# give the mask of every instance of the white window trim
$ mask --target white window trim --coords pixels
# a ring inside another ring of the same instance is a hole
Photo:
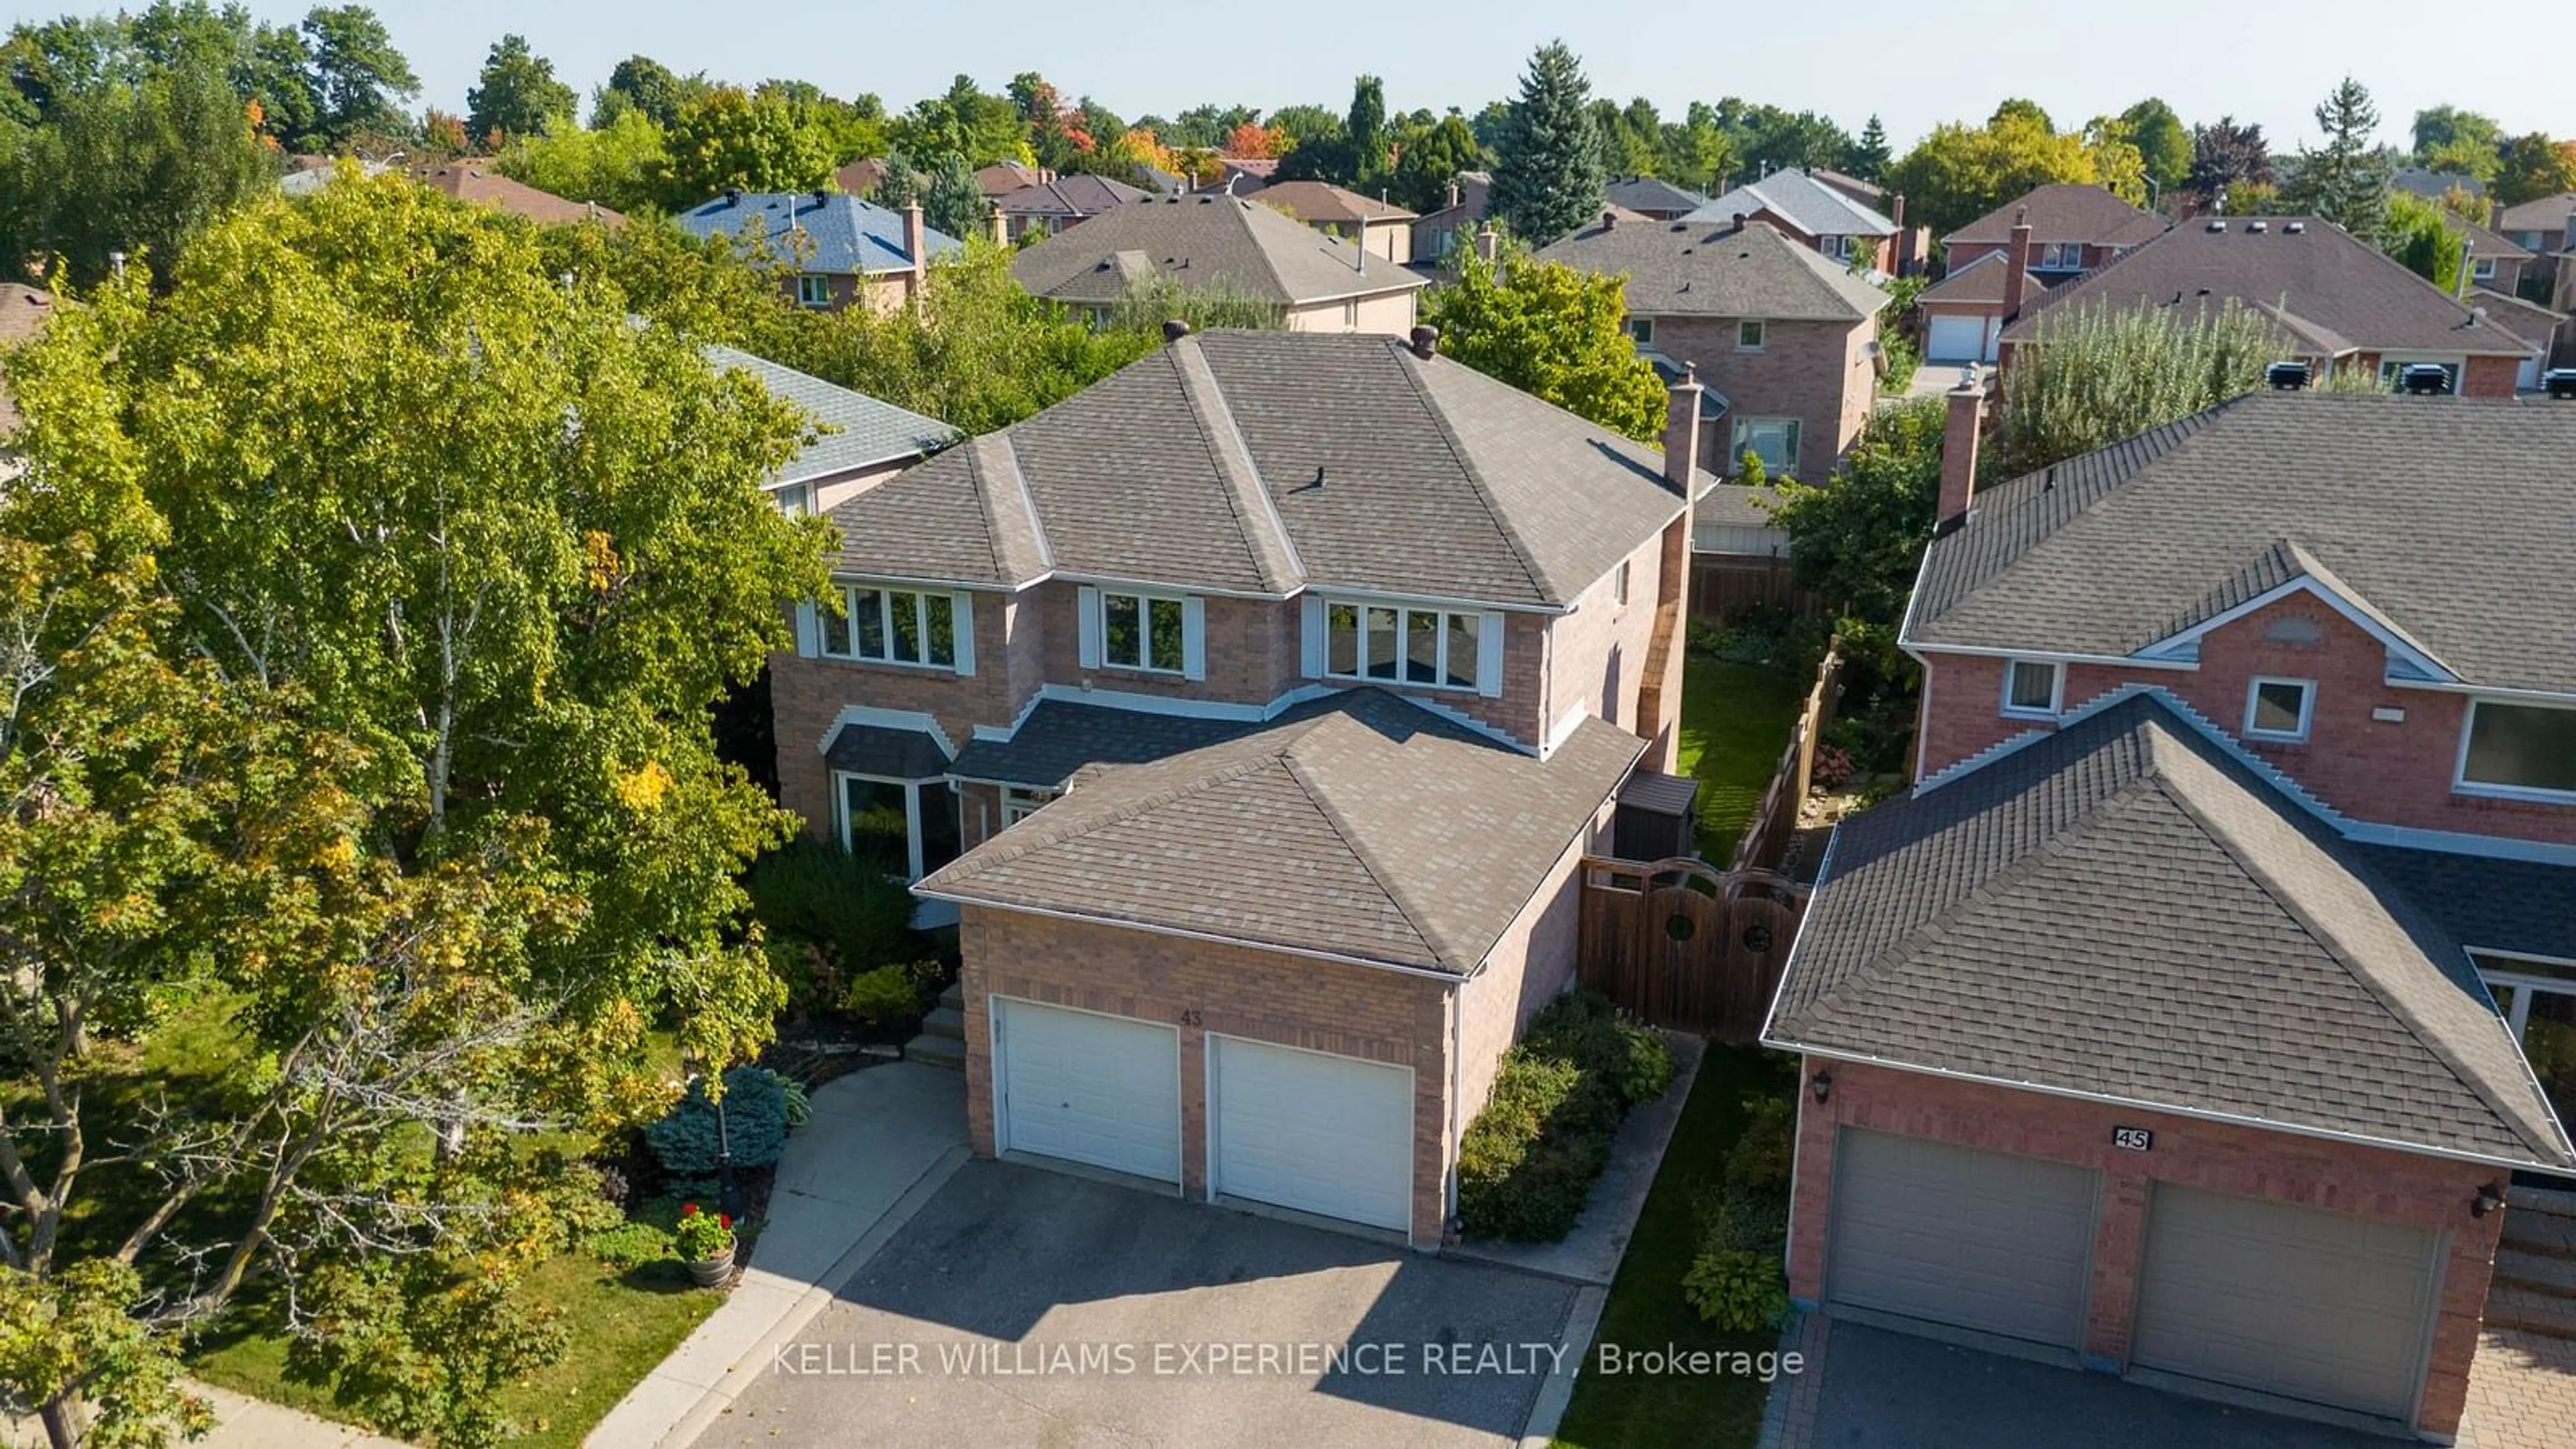
[[[2055,720],[2061,715],[2066,676],[2066,664],[2058,660],[2020,656],[2007,659],[2002,674],[1999,713],[2006,718]],[[2017,706],[2013,703],[2013,681],[2017,669],[2025,665],[2048,668],[2051,672],[2050,702],[2044,710],[2032,709]]]
[[[1731,445],[1726,461],[1731,470],[1746,451],[1760,452],[1753,444],[1753,432],[1757,424],[1774,424],[1782,430],[1786,456],[1775,464],[1766,458],[1765,469],[1783,476],[1795,476],[1803,448],[1803,418],[1789,415],[1744,415],[1736,418],[1730,436]]]
[[[1160,591],[1103,587],[1091,592],[1090,605],[1095,612],[1100,654],[1097,667],[1104,671],[1178,678],[1190,677],[1191,641],[1194,611],[1188,595]],[[1141,662],[1132,664],[1108,659],[1106,652],[1108,646],[1107,605],[1112,598],[1130,598],[1138,601]],[[1183,612],[1182,664],[1170,668],[1152,664],[1151,604],[1158,602],[1178,604]]]
[[[853,780],[900,786],[906,791],[908,868],[907,883],[920,880],[927,872],[924,867],[924,791],[935,790],[954,799],[955,793],[943,778],[911,780],[836,769],[833,773],[833,802],[839,842],[845,852],[853,852],[846,785]]]
[[[1482,686],[1493,666],[1486,657],[1496,643],[1488,621],[1492,616],[1482,611],[1324,596],[1321,613],[1321,678],[1413,690],[1440,691],[1464,694],[1491,693]],[[1434,682],[1420,682],[1404,677],[1409,658],[1403,644],[1410,614],[1427,612],[1439,618]],[[1368,609],[1392,610],[1397,616],[1396,678],[1383,678],[1367,674]],[[1477,677],[1466,684],[1449,682],[1448,651],[1452,618],[1474,619],[1477,638]],[[1354,673],[1335,672],[1331,667],[1331,610],[1344,605],[1358,611],[1358,634]]]
[[[828,309],[832,304],[830,279],[824,275],[812,273],[799,273],[797,280],[797,300],[801,306],[816,309]],[[819,292],[819,299],[814,295]]]
[[[1001,799],[1001,817],[1003,829],[1007,829],[1028,818],[1057,798],[1059,792],[1008,786],[1003,789]]]
[[[1628,319],[1627,330],[1632,341],[1641,348],[1651,348],[1654,344],[1655,319],[1650,316],[1632,316]]]
[[[2318,684],[2312,679],[2275,676],[2254,676],[2248,683],[2243,733],[2247,738],[2278,742],[2304,742],[2310,738]],[[2291,685],[2301,690],[2299,716],[2294,731],[2284,732],[2258,728],[2255,722],[2260,691],[2264,685]]]
[[[1737,331],[1734,350],[1740,353],[1760,353],[1767,349],[1768,327],[1767,318],[1743,318],[1737,320]],[[1747,326],[1759,329],[1759,337],[1749,344],[1744,339],[1744,330]]]
[[[1612,601],[1615,610],[1623,611],[1631,604],[1632,560],[1622,560],[1615,567],[1612,577]]]
[[[971,596],[967,593],[858,579],[837,579],[834,586],[839,590],[850,653],[834,653],[827,648],[824,621],[817,617],[814,655],[838,662],[966,676],[974,675]],[[856,654],[858,632],[854,595],[863,589],[880,594],[881,621],[888,644],[888,657],[878,658]],[[891,657],[893,618],[891,596],[900,593],[915,596],[916,623],[925,658],[917,661]],[[928,660],[928,600],[934,596],[950,599],[952,662],[938,663]]]
[[[2576,715],[2576,705],[2523,699],[2494,699],[2472,698],[2464,714],[2455,766],[2453,793],[2467,796],[2527,801],[2551,804],[2576,804],[2576,792],[2533,787],[2495,784],[2469,780],[2465,771],[2478,708],[2487,703],[2516,708],[2556,709]]]
[[[2497,272],[2497,259],[2493,257],[2473,259],[2472,266],[2473,279],[2491,279]]]

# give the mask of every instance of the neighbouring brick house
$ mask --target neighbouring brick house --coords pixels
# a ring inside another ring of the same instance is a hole
[[[1916,302],[1924,360],[1943,363],[1994,362],[2001,325],[2029,298],[2098,267],[2165,231],[2169,223],[2095,185],[2063,183],[2041,186],[1943,237],[1945,277],[1919,294]],[[2017,244],[2022,250],[2022,294],[2013,293],[2011,261]]]
[[[2496,210],[2490,228],[2519,248],[2533,255],[2523,272],[2531,286],[2533,300],[2549,301],[2562,313],[2576,307],[2568,282],[2576,281],[2563,260],[2576,245],[2576,192],[2561,192]]]
[[[1903,198],[1893,200],[1893,217],[1860,198],[1874,188],[1835,173],[1788,168],[1726,191],[1681,219],[1693,222],[1731,226],[1738,218],[1765,221],[1784,234],[1846,266],[1858,252],[1868,254],[1875,269],[1902,275],[1916,259],[1908,254],[1911,233],[1902,225]]]
[[[1669,769],[1678,726],[1689,490],[1714,485],[1690,454],[1696,386],[1675,389],[1675,447],[1660,455],[1438,356],[1429,328],[1414,340],[1246,331],[1190,335],[1026,422],[958,446],[833,508],[840,609],[800,609],[797,649],[771,666],[782,797],[816,835],[840,840],[958,914],[968,1110],[977,1150],[1073,1160],[1169,1184],[1192,1197],[1253,1199],[1440,1242],[1452,1210],[1459,1134],[1484,1101],[1500,1052],[1572,975],[1579,860],[1607,848],[1621,787],[1639,767]]]
[[[798,454],[764,482],[765,490],[785,514],[800,517],[826,511],[899,473],[956,440],[956,430],[936,420],[738,350],[711,345],[706,354],[719,369],[747,371],[774,396],[797,407],[813,423]]]
[[[1463,248],[1468,247],[1489,214],[1492,183],[1490,172],[1465,170],[1448,183],[1443,207],[1419,217],[1413,224],[1414,264],[1423,267],[1444,266]]]
[[[990,201],[1002,218],[1004,228],[996,240],[1015,242],[1030,235],[1049,236],[1123,204],[1149,199],[1149,193],[1113,179],[1080,172],[1071,176],[1053,177],[1002,193]]]
[[[2450,1440],[2459,1428],[2481,1321],[2576,1336],[2576,1293],[2518,1237],[2509,1179],[2576,1168],[2563,1119],[2576,1097],[2576,642],[2576,586],[2560,543],[2576,533],[2576,407],[2527,401],[2261,393],[1986,490],[1972,490],[1980,392],[1954,391],[1940,514],[1901,641],[1926,671],[1914,790],[1837,828],[1763,1039],[1805,1058],[1789,1268],[1792,1296],[1848,1317],[1992,1341],[2149,1382]]]
[[[1642,352],[1670,377],[1693,365],[1706,388],[1702,448],[1729,473],[1746,450],[1760,456],[1768,473],[1820,481],[1857,438],[1877,398],[1877,314],[1889,299],[1883,290],[1760,220],[1720,226],[1703,221],[1656,222],[1605,212],[1602,219],[1535,253],[1538,260],[1564,263],[1590,273],[1623,276],[1628,329]]]
[[[2000,335],[1999,366],[2009,372],[2018,349],[2041,346],[2055,320],[2109,309],[2190,318],[2231,304],[2260,313],[2273,323],[2281,360],[2306,361],[2320,378],[2355,367],[2393,386],[2400,368],[2417,364],[2441,366],[2459,395],[2509,398],[2534,349],[2525,339],[2434,286],[2367,243],[2315,217],[2207,217],[2164,232],[2054,290],[2018,289],[2026,300],[2008,312]]]
[[[2536,260],[2534,253],[2493,230],[2468,221],[2445,209],[2441,214],[2443,222],[2450,230],[2461,234],[2469,263],[2471,285],[2511,295],[2519,295],[2526,269]]]
[[[1413,227],[1418,215],[1406,208],[1324,181],[1274,181],[1260,189],[1259,202],[1324,235],[1365,247],[1370,254],[1401,265],[1414,261]]]
[[[1708,204],[1709,197],[1659,178],[1632,176],[1613,180],[1605,187],[1605,201],[1608,206],[1659,221],[1676,221]]]
[[[1415,322],[1417,295],[1427,281],[1403,266],[1334,237],[1321,235],[1265,203],[1280,188],[1273,186],[1256,201],[1217,193],[1155,198],[1124,205],[1020,251],[1012,260],[1013,275],[1034,295],[1103,319],[1140,283],[1160,276],[1189,289],[1223,288],[1279,307],[1290,330],[1409,336]]]
[[[858,304],[883,314],[911,304],[924,293],[930,262],[961,253],[964,243],[926,225],[917,201],[897,211],[848,194],[818,190],[810,193],[757,193],[730,191],[673,218],[685,230],[699,237],[724,237],[796,265],[781,281],[788,294],[807,307],[836,310]]]

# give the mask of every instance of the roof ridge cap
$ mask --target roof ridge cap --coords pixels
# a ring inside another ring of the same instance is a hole
[[[969,446],[971,470],[976,479],[979,502],[986,510],[986,524],[997,573],[1006,576],[1015,587],[1026,581],[1002,556],[1002,500],[995,496],[995,488],[985,486],[984,467],[988,458],[1008,474],[994,485],[1008,487],[1020,512],[1025,516],[1038,554],[1038,571],[1042,573],[1054,568],[1054,554],[1044,524],[1023,470],[1009,429],[1000,429],[974,439]]]
[[[1304,582],[1307,570],[1244,437],[1199,336],[1178,339],[1169,349],[1194,421],[1215,464],[1247,554],[1266,589],[1284,590]]]
[[[1388,899],[1437,962],[1450,966],[1456,961],[1453,943],[1447,940],[1445,932],[1434,929],[1408,891],[1400,890],[1390,874],[1380,870],[1370,851],[1364,848],[1347,815],[1331,800],[1329,790],[1305,768],[1293,749],[1317,732],[1311,728],[1284,742],[1276,757],[1288,775],[1344,843],[1354,861]],[[1368,731],[1373,728],[1364,722],[1353,720],[1355,727]],[[1462,975],[1476,963],[1453,967]]]
[[[1524,572],[1536,593],[1547,602],[1562,602],[1555,597],[1552,581],[1543,576],[1528,545],[1494,503],[1491,487],[1442,409],[1435,403],[1415,367],[1429,367],[1427,360],[1406,361],[1411,349],[1403,349],[1407,356],[1394,357],[1397,370],[1436,428],[1447,451],[1457,460],[1474,496]],[[1403,346],[1392,339],[1385,339],[1390,347]]]
[[[2151,748],[2151,769],[2145,777],[2258,885],[2283,914],[2314,941],[2467,1090],[2527,1146],[2534,1146],[2531,1127],[2478,1068],[2471,1064],[2400,995],[2331,922],[2295,899],[2278,872],[2254,849],[2216,821],[2169,767],[2162,742]],[[2442,935],[2441,928],[2398,890],[2387,885],[2363,859],[2344,857],[2341,837],[2327,828],[2334,845],[2318,840],[2270,800],[2229,777],[2225,769],[2193,749],[2182,735],[2165,735],[2191,762],[2255,800],[2303,845],[2347,876],[2406,935],[2409,945],[2421,950],[2420,930]],[[2427,951],[2423,962],[2445,985],[2457,985]]]

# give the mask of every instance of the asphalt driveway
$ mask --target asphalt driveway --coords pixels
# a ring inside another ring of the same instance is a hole
[[[1445,1258],[1006,1162],[970,1161],[854,1277],[699,1442],[719,1446],[1088,1446],[1092,1445],[1369,1446],[1433,1449],[1516,1441],[1547,1375],[1576,1290],[1568,1282]]]

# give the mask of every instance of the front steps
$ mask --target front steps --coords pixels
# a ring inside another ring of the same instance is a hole
[[[962,986],[952,982],[940,997],[938,1007],[924,1018],[921,1031],[904,1048],[905,1059],[963,1071],[966,1059],[964,1028]]]
[[[2509,1328],[2576,1341],[2576,1193],[2512,1188],[2485,1313],[2488,1326]]]

